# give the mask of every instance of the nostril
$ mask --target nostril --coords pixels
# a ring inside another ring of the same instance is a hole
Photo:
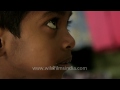
[[[67,48],[71,48],[71,46],[67,46],[66,48],[69,49]]]

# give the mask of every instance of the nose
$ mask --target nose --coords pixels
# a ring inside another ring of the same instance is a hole
[[[73,49],[75,45],[75,41],[73,37],[71,36],[69,32],[67,32],[64,38],[63,48],[67,50],[72,50]]]

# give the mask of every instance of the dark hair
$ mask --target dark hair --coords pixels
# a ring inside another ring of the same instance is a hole
[[[28,12],[29,11],[0,11],[0,28],[4,28],[5,30],[5,28],[9,30],[14,36],[20,38],[20,24],[22,20],[26,15]]]

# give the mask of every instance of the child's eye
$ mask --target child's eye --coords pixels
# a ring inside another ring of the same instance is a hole
[[[47,25],[49,27],[53,29],[57,29],[57,25],[59,18],[54,18],[48,22]]]

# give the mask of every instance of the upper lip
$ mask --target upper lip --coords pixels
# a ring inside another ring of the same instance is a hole
[[[62,61],[61,61],[58,63],[56,64],[65,64],[66,62],[66,64],[71,62],[72,60],[72,56],[71,56],[67,58]]]

